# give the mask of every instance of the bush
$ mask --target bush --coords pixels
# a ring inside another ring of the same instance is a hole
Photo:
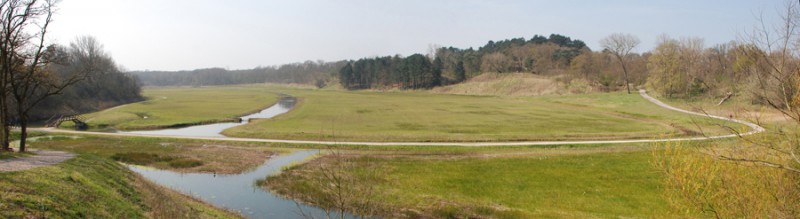
[[[203,162],[199,160],[191,158],[182,158],[180,159],[174,160],[170,162],[169,161],[169,166],[173,167],[174,168],[188,168],[195,167],[203,165]]]
[[[118,153],[111,156],[112,159],[116,161],[133,164],[140,165],[145,165],[150,164],[156,162],[171,161],[175,158],[167,156],[163,156],[163,157],[153,153],[133,152],[129,152],[127,153]]]

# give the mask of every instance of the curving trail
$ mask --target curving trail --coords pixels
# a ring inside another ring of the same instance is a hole
[[[0,172],[10,172],[21,171],[43,166],[47,166],[57,164],[70,159],[76,156],[76,155],[72,153],[59,151],[38,150],[36,151],[31,151],[36,154],[31,156],[25,157],[15,158],[0,160]]]
[[[633,143],[661,142],[674,141],[701,140],[728,138],[750,135],[760,133],[766,130],[762,127],[746,121],[694,112],[674,107],[660,101],[648,95],[645,90],[638,91],[642,97],[655,104],[668,109],[689,114],[708,117],[742,124],[752,128],[750,132],[725,135],[679,138],[657,139],[608,140],[557,141],[531,141],[509,142],[364,142],[330,141],[292,140],[243,138],[231,137],[197,137],[175,136],[116,133],[88,132],[67,130],[63,130],[52,128],[36,128],[31,130],[55,133],[84,134],[106,136],[121,136],[152,137],[182,139],[209,140],[224,141],[254,142],[277,143],[302,144],[335,145],[354,145],[377,146],[457,146],[474,147],[497,146],[517,146],[540,145],[562,145],[585,144],[610,144]]]

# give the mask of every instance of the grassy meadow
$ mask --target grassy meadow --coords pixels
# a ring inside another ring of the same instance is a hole
[[[294,89],[275,87],[280,92],[298,97],[300,102],[295,109],[286,114],[267,120],[262,120],[225,130],[223,134],[237,137],[342,141],[403,141],[440,142],[556,140],[635,139],[646,139],[667,136],[697,136],[701,133],[712,134],[729,133],[722,127],[727,125],[742,128],[736,124],[729,124],[721,121],[683,114],[658,107],[635,94],[615,93],[599,93],[576,95],[524,97],[449,95],[424,92],[391,92]]]
[[[552,95],[529,97],[456,95],[417,91],[401,92],[351,91],[300,88],[274,85],[230,86],[161,88],[144,89],[147,101],[127,105],[87,115],[89,125],[95,129],[110,127],[121,130],[150,129],[216,122],[229,121],[239,116],[265,108],[277,101],[277,93],[285,93],[298,97],[300,101],[295,109],[284,115],[225,130],[224,135],[238,137],[341,141],[366,141],[471,142],[494,141],[574,140],[631,139],[646,139],[667,136],[691,136],[729,133],[723,126],[742,128],[738,125],[696,116],[691,116],[660,108],[635,94],[615,93],[599,93],[572,95]]]
[[[348,176],[354,188],[375,188],[377,214],[385,217],[430,218],[641,218],[685,217],[670,210],[664,191],[666,174],[653,165],[653,145],[647,143],[629,144],[485,147],[331,146],[232,142],[161,138],[94,136],[84,135],[76,138],[64,136],[38,139],[30,143],[34,148],[69,151],[81,154],[74,162],[90,159],[98,163],[116,161],[182,172],[239,173],[262,163],[271,155],[301,148],[318,148],[333,149],[345,154],[347,167],[337,171]],[[743,129],[740,125],[669,111],[647,101],[637,94],[615,93],[596,93],[573,95],[548,95],[531,97],[454,95],[422,91],[347,91],[332,89],[312,89],[272,85],[145,89],[148,101],[91,114],[89,124],[126,129],[140,129],[227,119],[265,108],[277,100],[277,92],[298,97],[298,105],[290,112],[271,119],[261,120],[223,131],[227,136],[261,138],[356,141],[433,141],[454,142],[552,140],[643,139],[666,137],[729,134],[725,126]],[[339,161],[335,155],[322,157],[288,168],[282,174],[269,177],[261,183],[268,189],[297,200],[324,207],[328,205],[324,187],[331,184],[321,178],[325,170]],[[164,191],[140,185],[131,191],[141,193],[139,207],[159,200],[155,194],[168,194]],[[143,215],[148,211],[122,206],[119,214]],[[165,197],[183,197],[174,193]]]
[[[650,163],[652,153],[650,144],[607,145],[521,146],[472,148],[468,147],[383,147],[341,146],[331,147],[352,155],[353,167],[346,172],[361,172],[380,169],[380,183],[375,184],[383,199],[381,206],[394,210],[404,209],[401,216],[429,216],[435,218],[446,218],[454,216],[479,216],[499,218],[542,217],[566,218],[575,217],[652,217],[670,214],[660,195],[662,176]],[[37,149],[63,150],[83,153],[78,159],[89,159],[99,164],[115,160],[182,172],[237,173],[261,164],[271,154],[312,146],[168,139],[160,138],[93,136],[39,138],[30,144]],[[317,164],[330,162],[332,158],[327,156],[288,169],[285,173],[269,179],[269,188],[285,195],[303,194],[317,197],[306,181],[307,174],[316,175]],[[191,159],[201,161],[199,166],[175,166],[158,158]],[[136,191],[145,191],[137,186]]]
[[[652,160],[652,152],[648,150],[618,151],[613,150],[597,151],[584,154],[552,154],[553,151],[573,149],[528,149],[543,152],[539,154],[509,155],[487,153],[482,156],[456,156],[444,154],[394,155],[352,155],[344,161],[350,163],[342,170],[333,170],[347,172],[343,178],[352,177],[356,185],[347,185],[363,192],[363,187],[374,187],[378,201],[375,205],[382,216],[407,218],[584,218],[636,218],[669,217],[672,213],[662,191],[664,178],[663,173],[650,164]],[[280,175],[270,177],[265,181],[265,186],[281,194],[320,206],[332,205],[325,202],[327,193],[317,184],[323,180],[317,179],[339,160],[328,156],[291,168]],[[379,171],[377,179],[366,177],[370,171]],[[355,203],[364,203],[364,200],[349,200]]]
[[[88,124],[93,128],[111,127],[122,130],[152,129],[218,122],[233,121],[244,115],[261,110],[277,102],[279,96],[271,90],[268,90],[261,86],[217,86],[213,87],[183,87],[161,88],[148,88],[143,90],[143,94],[148,99],[145,101],[126,105],[86,115]]]

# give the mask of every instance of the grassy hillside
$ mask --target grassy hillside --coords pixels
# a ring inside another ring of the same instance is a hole
[[[147,101],[125,105],[107,110],[86,115],[88,124],[94,128],[106,126],[124,130],[145,129],[151,129],[182,125],[231,121],[241,116],[264,109],[277,101],[279,95],[261,86],[219,86],[211,87],[149,88],[144,90],[143,94],[147,97]]]
[[[0,173],[0,217],[7,218],[238,218],[239,216],[217,209],[198,201],[152,184],[129,171],[123,166],[111,160],[91,155],[82,155],[61,164],[19,172]]]
[[[430,91],[436,93],[451,94],[474,95],[503,96],[532,96],[549,95],[565,93],[570,93],[565,84],[559,82],[550,77],[541,76],[529,73],[484,73],[461,83],[434,88]],[[582,89],[573,88],[575,92],[582,93],[589,91],[589,87],[587,83]]]
[[[269,120],[262,120],[229,129],[222,133],[230,136],[260,138],[362,141],[500,141],[547,140],[604,139],[655,138],[665,136],[693,136],[703,132],[708,134],[727,133],[720,125],[737,125],[733,124],[720,124],[720,121],[682,114],[658,107],[635,94],[613,93],[599,93],[579,95],[527,97],[500,97],[433,94],[425,92],[387,92],[312,90],[276,88],[283,92],[299,97],[301,101],[296,108],[288,113]]]

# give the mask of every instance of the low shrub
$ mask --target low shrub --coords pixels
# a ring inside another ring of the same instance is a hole
[[[156,162],[169,162],[175,159],[169,156],[161,156],[157,154],[152,153],[136,152],[128,152],[126,153],[118,153],[111,156],[112,159],[116,161],[133,164],[140,165],[145,165],[150,164]]]
[[[179,159],[173,160],[169,162],[169,166],[173,167],[174,168],[188,168],[195,167],[203,165],[203,162],[199,160],[191,158],[183,158]]]

